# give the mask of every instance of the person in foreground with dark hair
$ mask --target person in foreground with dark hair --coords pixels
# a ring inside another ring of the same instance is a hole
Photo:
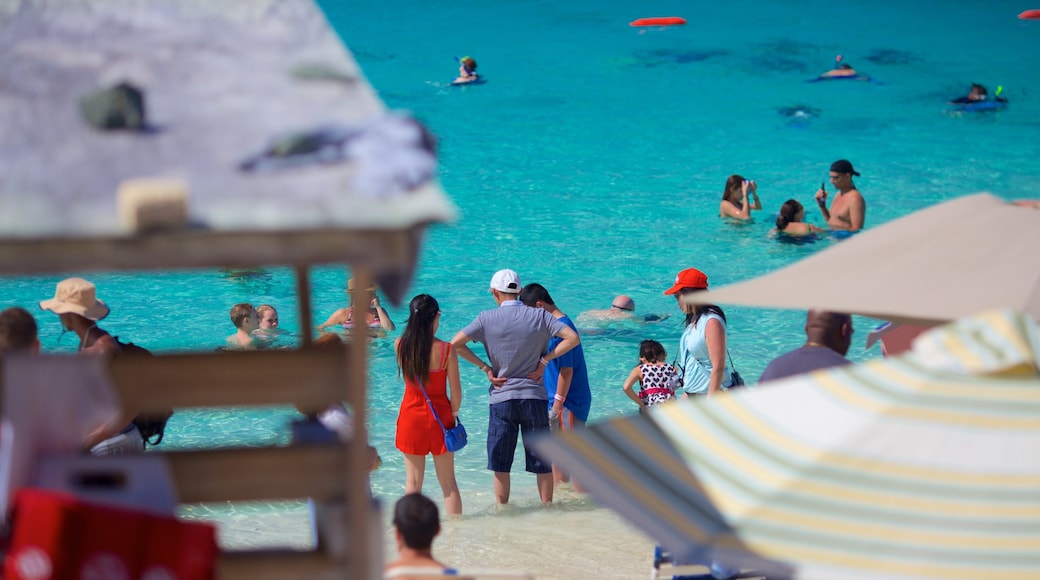
[[[36,355],[40,349],[40,343],[38,339],[38,328],[34,317],[26,309],[19,307],[11,307],[0,312],[0,356],[13,352],[24,352]]]
[[[775,380],[816,370],[849,364],[846,355],[850,347],[853,330],[851,315],[829,312],[821,310],[808,310],[805,330],[807,342],[799,348],[781,355],[768,364],[759,379],[759,383]]]
[[[445,571],[448,567],[435,559],[432,554],[432,544],[435,537],[440,531],[440,520],[437,505],[431,500],[420,493],[409,493],[398,500],[395,505],[392,523],[397,543],[398,557],[385,566],[386,577],[403,578],[408,577],[408,568],[438,568]],[[395,570],[399,573],[391,574]]]

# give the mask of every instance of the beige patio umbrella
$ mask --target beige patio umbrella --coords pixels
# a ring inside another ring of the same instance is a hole
[[[801,375],[773,383],[770,387],[659,406],[646,414],[613,420],[538,441],[537,449],[569,471],[597,499],[623,515],[685,563],[715,561],[770,569],[770,578],[827,579],[1032,579],[1040,577],[1040,348],[1036,324],[1027,317],[1003,309],[922,333],[906,355]],[[789,571],[768,566],[771,558],[794,566]]]
[[[990,308],[1008,308],[1040,318],[1040,209],[1012,204],[989,194],[975,194],[939,204],[863,232],[789,266],[751,280],[687,296],[690,302],[801,309],[815,308],[925,326],[932,326]]]

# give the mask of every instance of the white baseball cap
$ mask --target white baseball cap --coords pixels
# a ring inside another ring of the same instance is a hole
[[[522,287],[518,274],[514,271],[510,269],[504,269],[496,272],[493,276],[490,283],[490,287],[501,292],[512,294],[519,294]]]

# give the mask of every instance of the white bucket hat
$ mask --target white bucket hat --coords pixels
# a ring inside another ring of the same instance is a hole
[[[41,309],[51,311],[57,314],[73,313],[94,321],[101,320],[109,314],[110,310],[102,301],[96,298],[96,289],[94,284],[82,278],[69,278],[57,283],[55,296],[53,299],[41,301],[40,305]]]

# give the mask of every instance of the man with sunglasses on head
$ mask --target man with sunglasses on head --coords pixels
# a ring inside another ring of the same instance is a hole
[[[831,184],[838,190],[828,210],[827,205],[827,190],[822,186],[814,195],[823,216],[831,230],[842,230],[854,232],[861,230],[864,226],[866,208],[865,201],[853,182],[852,177],[861,175],[854,170],[852,163],[844,159],[832,162],[829,175]]]

